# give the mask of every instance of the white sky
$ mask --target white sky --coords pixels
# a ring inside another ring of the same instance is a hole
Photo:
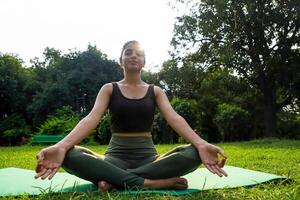
[[[170,48],[169,44],[172,37],[173,26],[177,13],[167,4],[169,0],[0,0],[0,52],[17,54],[29,66],[29,60],[35,57],[41,58],[43,50],[47,47],[51,47],[60,50],[64,53],[68,53],[70,49],[86,50],[88,44],[95,45],[104,53],[107,54],[109,59],[118,59],[123,43],[133,39],[140,41],[144,48],[146,53],[146,70],[157,71],[158,69],[149,68],[151,66],[160,65],[169,58],[168,51]]]

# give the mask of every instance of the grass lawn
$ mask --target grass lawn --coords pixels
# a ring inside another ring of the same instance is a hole
[[[149,195],[128,196],[111,193],[76,193],[54,194],[45,194],[37,196],[27,196],[25,195],[17,197],[0,197],[0,199],[87,199],[122,199],[126,200],[137,199],[143,199],[147,200],[154,199],[183,199],[209,199],[213,200],[218,199],[288,199],[300,200],[300,141],[288,140],[256,140],[256,141],[216,144],[224,149],[228,157],[227,165],[230,165],[279,175],[283,175],[294,180],[292,183],[261,184],[250,188],[242,188],[205,191],[187,196],[181,196],[177,197],[173,196]],[[34,170],[35,166],[35,156],[42,146],[21,146],[19,147],[0,147],[0,168],[16,167]],[[163,153],[178,145],[156,145],[158,152]],[[104,153],[106,146],[85,146],[99,153]]]

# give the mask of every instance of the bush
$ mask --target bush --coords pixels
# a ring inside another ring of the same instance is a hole
[[[0,124],[0,144],[3,145],[15,145],[22,142],[22,138],[27,138],[31,136],[31,132],[29,127],[26,123],[22,115],[15,113],[4,119]]]
[[[79,121],[79,119],[74,117],[73,117],[69,119],[63,119],[55,117],[51,116],[53,117],[48,118],[45,123],[41,125],[41,126],[38,130],[38,134],[54,135],[58,135],[62,134],[66,135],[71,132],[71,131],[76,125]]]
[[[198,110],[196,102],[193,100],[182,99],[175,97],[174,97],[171,102],[171,104],[175,111],[185,119],[192,128],[197,129],[199,125],[198,115],[197,110]]]
[[[250,117],[249,113],[245,110],[235,105],[225,104],[226,103],[218,105],[217,113],[214,119],[214,121],[216,124],[222,136],[222,140],[225,141],[239,141],[247,139],[249,139],[248,136],[250,126],[249,125],[249,121]]]
[[[80,115],[73,111],[71,107],[69,106],[65,106],[60,109],[56,110],[54,115],[49,115],[47,119],[44,124],[41,125],[38,130],[38,134],[55,135],[59,135],[61,134],[66,135],[70,133],[78,123],[80,120]],[[96,132],[98,131],[95,129],[91,131],[91,133],[81,141],[81,144],[88,144],[92,145],[95,144],[95,139],[97,136]]]
[[[106,113],[102,118],[99,125],[97,129],[97,133],[96,140],[101,144],[108,144],[111,137],[110,122],[110,117],[108,113]]]
[[[193,100],[182,99],[175,97],[171,100],[171,104],[175,111],[186,120],[189,125],[195,130],[200,130],[199,115],[197,111],[198,110],[196,102]],[[184,143],[184,139],[180,138],[177,133],[175,133],[173,129],[167,124],[166,120],[162,117],[160,113],[158,113],[155,115],[153,127],[154,141],[156,143],[177,143],[179,142]]]
[[[279,136],[283,138],[294,139],[300,139],[300,115],[295,113],[287,112],[282,112],[278,114],[279,118],[278,124]]]
[[[79,115],[77,114],[73,111],[72,110],[70,106],[65,106],[60,109],[56,110],[56,111],[54,115],[49,115],[47,119],[38,129],[38,134],[57,135],[63,134],[65,135],[69,133],[76,126],[79,121]]]
[[[60,109],[57,109],[55,112],[54,116],[61,119],[66,119],[74,117],[77,118],[75,117],[79,118],[79,114],[77,114],[77,113],[73,111],[71,106],[64,106]]]

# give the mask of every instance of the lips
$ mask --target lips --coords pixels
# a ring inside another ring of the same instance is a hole
[[[140,63],[136,61],[129,61],[130,64],[137,65]]]

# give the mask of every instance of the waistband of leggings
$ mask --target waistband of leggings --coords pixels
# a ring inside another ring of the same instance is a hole
[[[151,132],[115,132],[117,133],[112,133],[113,136],[130,137],[141,136],[148,137],[152,137]]]

